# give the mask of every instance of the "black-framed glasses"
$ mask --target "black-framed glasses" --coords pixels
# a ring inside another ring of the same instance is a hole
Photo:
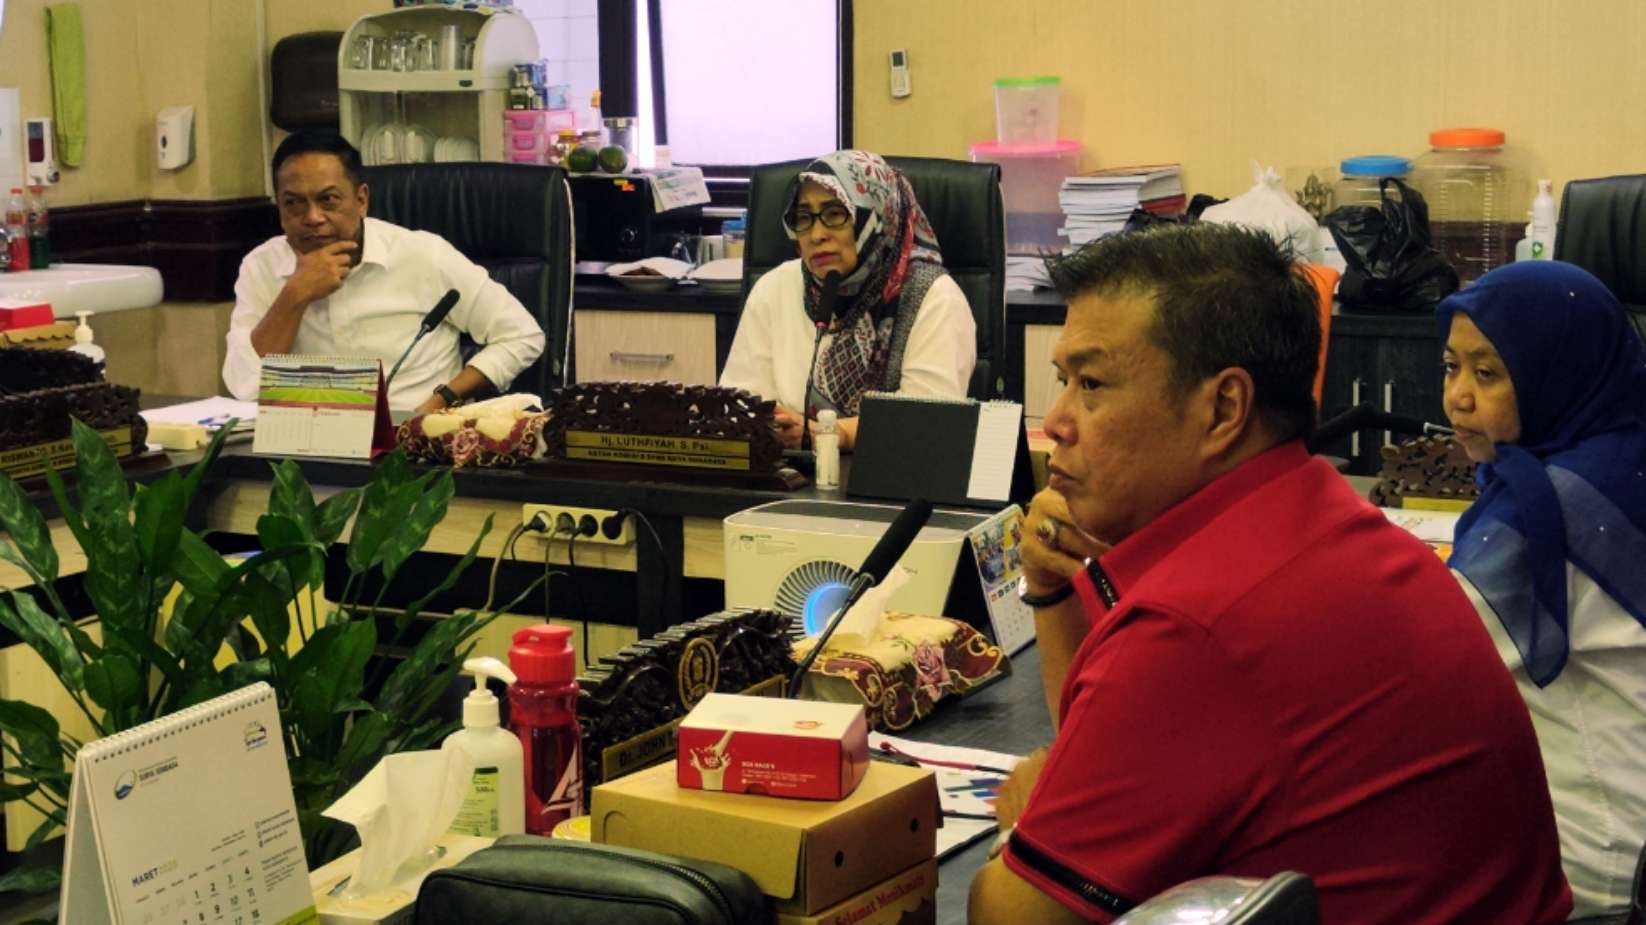
[[[805,233],[813,227],[814,222],[820,222],[827,229],[838,229],[846,226],[853,219],[853,212],[847,207],[837,204],[825,205],[821,211],[817,212],[796,208],[784,216],[784,221],[789,230],[797,234]]]

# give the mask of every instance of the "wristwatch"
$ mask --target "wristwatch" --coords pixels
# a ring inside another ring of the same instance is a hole
[[[1019,579],[1017,586],[1017,593],[1020,601],[1032,607],[1048,607],[1061,603],[1073,594],[1075,589],[1072,581],[1049,593],[1041,595],[1034,595],[1029,590],[1027,576],[1023,575]]]
[[[447,407],[454,407],[461,401],[461,397],[446,384],[439,384],[433,390],[434,394],[439,395],[444,401]]]

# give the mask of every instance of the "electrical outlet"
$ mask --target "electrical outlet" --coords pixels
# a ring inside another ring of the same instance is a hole
[[[615,536],[608,536],[602,528],[608,519],[618,516],[616,511],[549,504],[523,504],[522,523],[530,523],[535,515],[541,514],[549,523],[548,530],[536,535],[547,537],[559,530],[556,540],[564,540],[569,530],[562,528],[568,523],[574,527],[583,523],[583,517],[591,517],[596,527],[591,535],[583,531],[577,532],[576,543],[596,543],[606,545],[626,546],[634,543],[634,533],[630,518],[623,517],[617,521],[617,531]]]

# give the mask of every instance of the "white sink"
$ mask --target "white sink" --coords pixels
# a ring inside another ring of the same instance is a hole
[[[0,274],[0,299],[40,299],[50,303],[57,319],[73,319],[77,311],[101,313],[154,306],[162,300],[162,278],[155,268],[142,266],[63,263],[46,269]]]

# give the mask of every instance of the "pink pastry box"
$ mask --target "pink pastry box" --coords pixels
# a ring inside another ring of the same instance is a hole
[[[823,702],[711,693],[695,706],[678,727],[677,780],[679,787],[803,799],[838,800],[850,795],[864,777],[868,764],[867,722],[862,706]]]

